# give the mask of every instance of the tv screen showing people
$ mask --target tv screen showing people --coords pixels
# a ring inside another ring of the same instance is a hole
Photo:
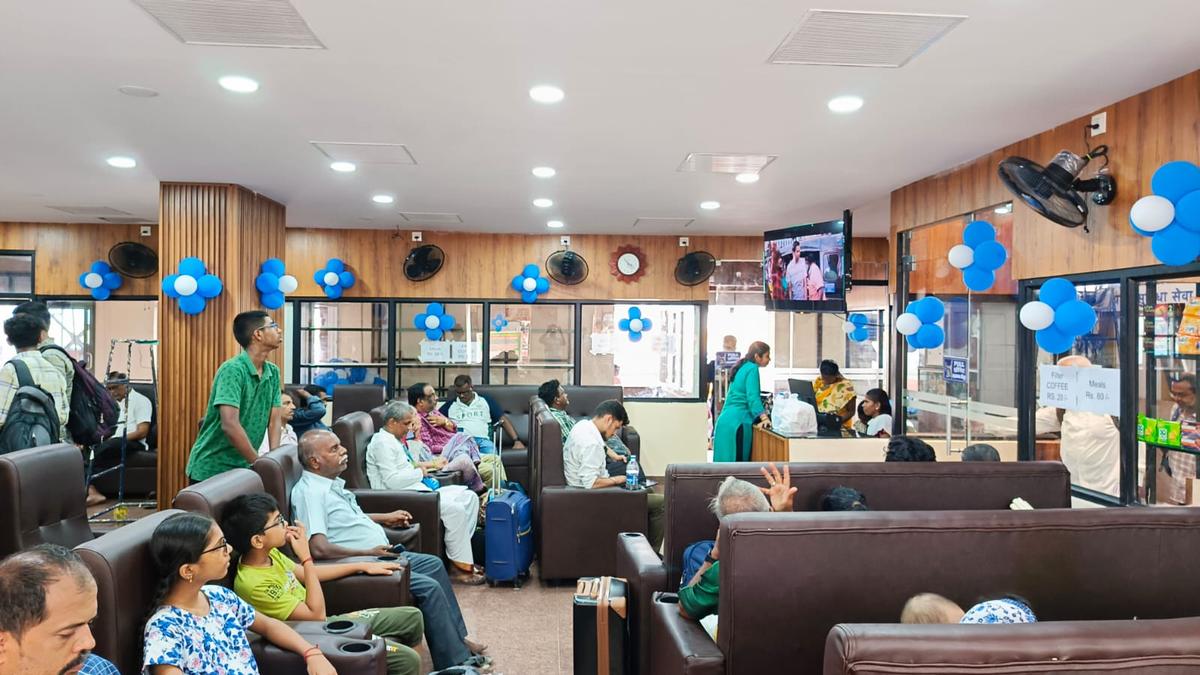
[[[851,214],[846,210],[842,219],[792,227],[764,233],[763,258],[763,282],[767,309],[778,311],[846,311],[845,296],[850,275],[849,255],[850,247]]]

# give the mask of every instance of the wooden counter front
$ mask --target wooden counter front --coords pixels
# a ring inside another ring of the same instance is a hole
[[[806,437],[790,438],[769,430],[753,427],[751,461],[758,462],[875,462],[884,461],[888,438],[848,438]],[[923,439],[933,447],[938,461],[961,461],[961,452],[965,442],[961,439],[955,439],[951,442],[952,452],[946,453],[945,437]],[[1017,461],[1017,441],[988,441],[996,448],[1003,461]]]

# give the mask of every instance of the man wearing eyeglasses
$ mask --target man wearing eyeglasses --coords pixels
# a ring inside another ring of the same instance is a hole
[[[280,405],[280,369],[267,359],[282,343],[282,330],[266,311],[254,310],[238,314],[233,321],[233,334],[244,351],[220,365],[215,376],[206,413],[199,433],[191,451],[186,471],[190,481],[194,483],[235,468],[248,468],[257,457],[256,448],[268,437],[270,447],[278,447],[282,425],[282,411]]]

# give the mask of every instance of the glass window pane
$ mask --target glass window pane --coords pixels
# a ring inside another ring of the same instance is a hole
[[[33,290],[33,256],[28,254],[4,253],[0,251],[0,294],[31,294]]]
[[[550,379],[570,383],[574,381],[574,345],[575,341],[574,304],[494,304],[490,306],[489,367],[490,384],[539,384]],[[497,324],[502,330],[494,330]]]
[[[636,305],[642,318],[651,321],[651,328],[642,334],[640,340],[632,340],[629,332],[620,330],[621,320],[629,318],[633,304],[583,305],[582,312],[584,330],[581,381],[585,385],[602,385],[621,384],[625,398],[699,398],[699,308],[694,305]]]
[[[125,372],[134,382],[152,382],[150,350],[147,346],[118,343],[114,346],[112,340],[157,340],[157,300],[110,300],[95,303],[94,310],[95,374],[99,377],[111,371]],[[154,356],[158,357],[158,348],[156,344]]]
[[[331,302],[301,302],[299,327],[301,347],[300,362],[300,383],[317,383],[330,390],[338,384],[386,383],[387,307],[385,303]]]
[[[482,347],[483,335],[488,326],[484,319],[482,303],[448,303],[398,303],[397,308],[397,390],[418,382],[425,382],[432,385],[444,396],[456,375],[466,373],[477,383],[482,381]],[[444,318],[431,318],[429,310],[439,310],[431,305],[440,305],[441,317],[452,317],[451,329],[437,333],[447,324]]]
[[[87,362],[94,369],[93,356],[95,351],[93,341],[93,315],[95,304],[102,304],[93,301],[50,301],[46,303],[52,320],[48,330],[50,339],[63,348],[75,359]]]

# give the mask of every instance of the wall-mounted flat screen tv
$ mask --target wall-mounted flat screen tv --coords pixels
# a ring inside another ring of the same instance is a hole
[[[851,249],[852,213],[846,209],[841,219],[796,226],[765,232],[763,247],[763,283],[766,307],[773,311],[809,311],[846,312],[846,294],[849,289],[851,276]]]

